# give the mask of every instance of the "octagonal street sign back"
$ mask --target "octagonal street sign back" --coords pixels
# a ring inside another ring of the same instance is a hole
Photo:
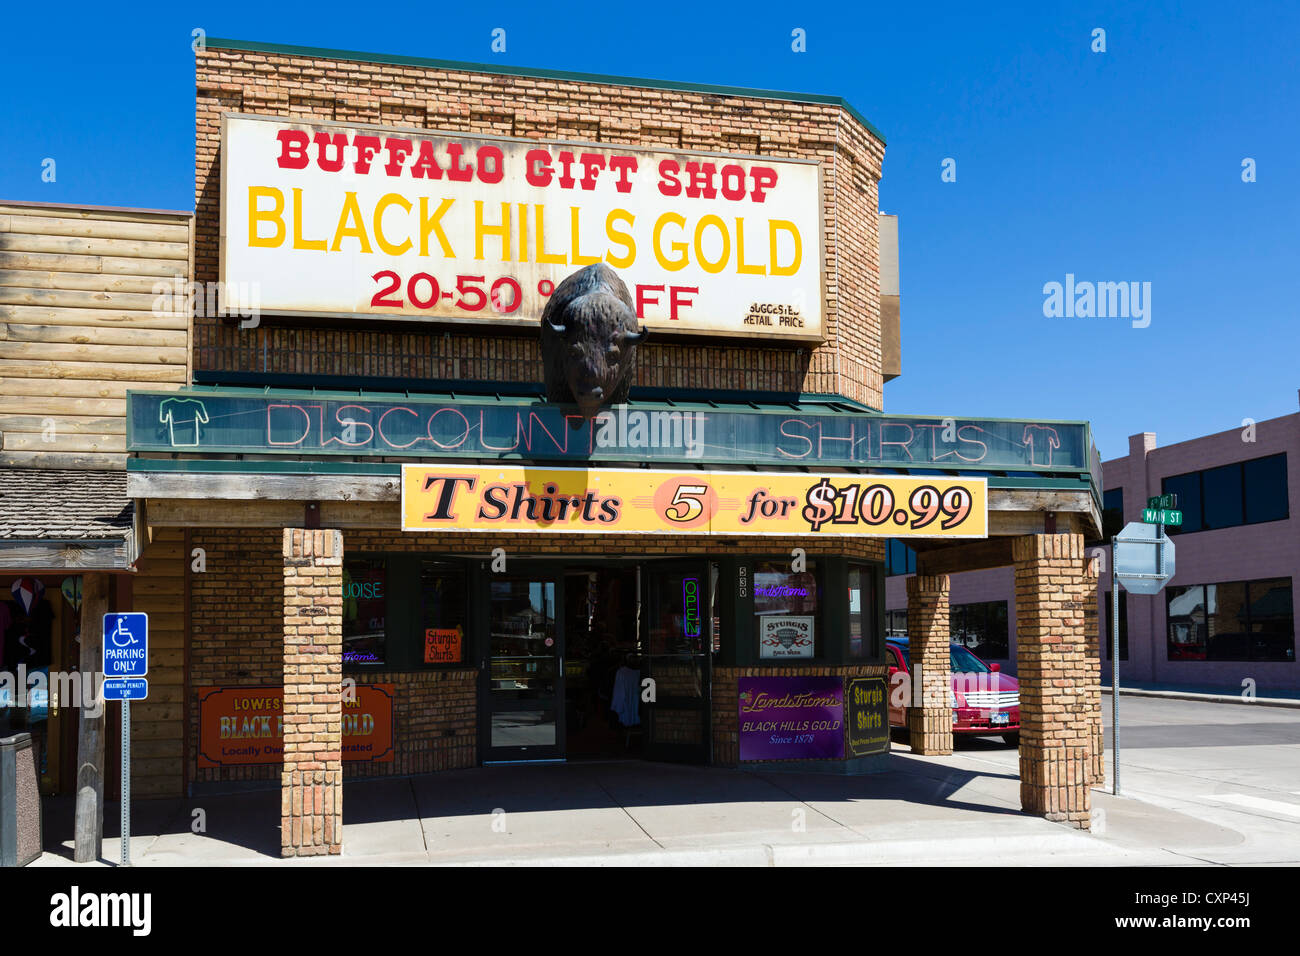
[[[1117,578],[1129,593],[1151,595],[1159,593],[1175,573],[1175,545],[1158,525],[1130,521],[1115,538],[1114,570]]]

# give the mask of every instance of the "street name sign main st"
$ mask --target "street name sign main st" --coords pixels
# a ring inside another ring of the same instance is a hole
[[[1178,527],[1183,524],[1183,511],[1174,509],[1148,508],[1143,510],[1142,522],[1150,524],[1160,524]]]

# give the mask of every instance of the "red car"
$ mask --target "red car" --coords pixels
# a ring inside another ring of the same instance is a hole
[[[951,689],[950,700],[953,711],[953,733],[975,736],[1000,735],[1008,745],[1019,746],[1019,695],[1018,682],[1013,676],[1001,673],[999,664],[988,664],[962,645],[950,644]],[[889,656],[890,714],[890,727],[907,727],[906,704],[894,706],[898,695],[894,674],[910,670],[908,638],[887,638],[887,652]]]

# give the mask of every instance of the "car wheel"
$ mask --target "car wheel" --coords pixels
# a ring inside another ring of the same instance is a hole
[[[1020,736],[1019,732],[1003,734],[1002,738],[1007,745],[1011,747],[1018,747],[1019,745]]]

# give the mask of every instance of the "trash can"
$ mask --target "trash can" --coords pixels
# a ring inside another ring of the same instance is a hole
[[[21,733],[0,738],[0,866],[7,867],[24,866],[41,855],[43,842],[41,801],[35,751],[30,733]]]

